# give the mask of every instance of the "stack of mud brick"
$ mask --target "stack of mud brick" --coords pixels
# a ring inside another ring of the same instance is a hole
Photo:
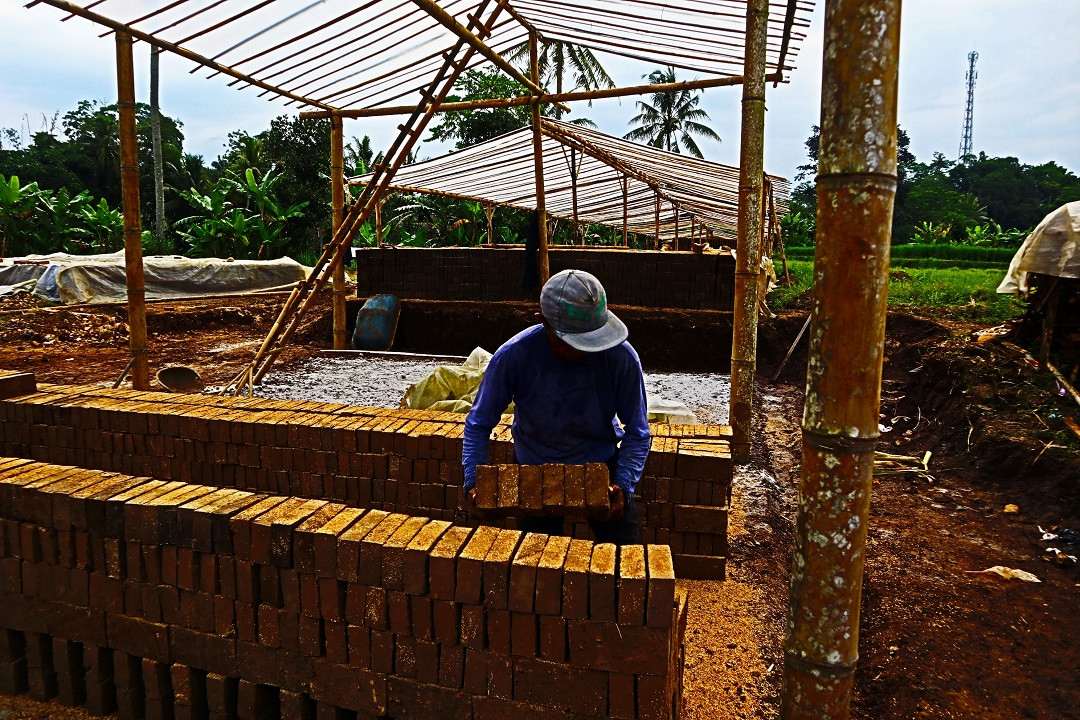
[[[467,522],[461,507],[463,414],[359,407],[315,402],[150,393],[83,386],[40,385],[34,393],[0,399],[0,453],[8,456],[207,485],[340,502],[352,506],[421,515],[448,521]],[[728,427],[652,425],[652,446],[637,494],[645,542],[671,545],[680,578],[723,578],[727,545],[727,510],[732,478]],[[488,460],[497,465],[515,462],[508,417],[495,429]],[[566,531],[575,537],[591,538],[585,518],[568,518]],[[0,397],[6,380],[0,375]]]
[[[582,465],[567,464],[523,465],[510,464],[477,466],[475,503],[478,509],[503,514],[592,517],[604,516],[610,509],[608,466],[603,463],[589,463]]]
[[[566,249],[551,248],[549,255],[552,274],[570,268],[588,271],[601,279],[609,296],[619,304],[645,307],[732,310],[734,298],[734,258],[729,254],[707,255],[684,252],[632,251],[612,248]],[[428,248],[360,249],[356,250],[358,286],[371,294],[390,293],[409,299],[472,301],[483,300],[536,300],[536,294],[523,291],[520,280],[520,269],[524,262],[524,247],[505,247],[493,248]]]
[[[489,527],[469,528],[438,520],[336,504],[4,458],[0,469],[0,692],[86,705],[97,715],[117,710],[122,718],[410,718],[674,718],[679,716],[685,598],[676,592],[671,553],[666,546],[616,546]]]

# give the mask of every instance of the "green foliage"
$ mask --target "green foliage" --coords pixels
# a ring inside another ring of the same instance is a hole
[[[527,106],[507,108],[468,110],[442,114],[438,124],[430,128],[430,137],[426,140],[456,140],[456,148],[465,148],[529,125],[531,120],[531,109]],[[455,93],[447,97],[447,102],[514,97],[529,95],[528,89],[506,76],[496,67],[485,69],[471,69],[462,74],[454,85]]]
[[[541,86],[547,89],[554,87],[555,93],[562,93],[566,84],[566,79],[569,73],[572,84],[569,90],[590,90],[615,87],[615,83],[592,52],[588,48],[559,41],[541,41],[538,48],[538,69]],[[529,61],[529,43],[523,43],[512,52],[508,59],[514,62]],[[552,109],[556,119],[562,118],[562,110],[557,107]],[[528,76],[527,68],[522,72]]]
[[[808,215],[801,211],[787,213],[780,221],[780,226],[785,247],[812,247],[815,241],[816,227],[816,216]]]
[[[648,103],[637,100],[636,105],[639,113],[628,122],[638,126],[625,135],[626,139],[643,142],[651,146],[678,153],[684,150],[689,154],[699,158],[704,157],[693,136],[697,135],[720,142],[721,138],[705,123],[711,119],[699,106],[701,91],[682,90],[675,92],[660,92],[652,94]],[[650,84],[673,83],[677,81],[673,66],[664,70],[654,70],[648,77]]]
[[[7,180],[0,176],[0,200],[0,257],[7,257],[10,251],[13,256],[23,254],[22,247],[28,240],[30,223],[40,191],[35,181],[22,186],[18,177],[13,175]]]

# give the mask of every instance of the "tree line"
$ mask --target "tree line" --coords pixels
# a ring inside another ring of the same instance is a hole
[[[985,154],[969,155],[953,161],[936,152],[929,163],[920,162],[910,150],[910,139],[907,132],[898,127],[898,176],[893,215],[892,244],[957,244],[994,247],[1018,247],[1034,227],[1049,213],[1063,204],[1080,199],[1080,177],[1054,162],[1034,165],[1023,164],[1017,157],[992,157]],[[782,220],[785,242],[796,246],[813,244],[816,227],[816,191],[811,179],[816,174],[819,148],[819,128],[813,125],[811,134],[805,143],[809,162],[801,166],[793,189],[789,214]]]

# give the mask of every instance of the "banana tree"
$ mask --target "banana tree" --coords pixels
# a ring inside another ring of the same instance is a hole
[[[119,247],[123,234],[123,216],[119,209],[110,208],[108,202],[105,198],[101,198],[96,206],[89,203],[80,209],[80,213],[90,239],[90,246],[95,252],[111,251]]]
[[[89,234],[83,213],[90,201],[89,193],[84,191],[72,197],[67,188],[62,188],[54,194],[48,191],[42,191],[38,197],[38,220],[33,251],[47,254],[62,250],[72,253],[84,252],[92,247],[88,241]]]
[[[28,225],[32,220],[37,200],[41,192],[36,181],[22,186],[18,177],[12,174],[11,178],[0,183],[0,234],[0,257],[7,257],[9,243],[16,249],[15,241],[28,232]]]

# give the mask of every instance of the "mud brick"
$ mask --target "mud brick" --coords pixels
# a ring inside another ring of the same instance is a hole
[[[541,534],[529,533],[524,537],[510,566],[510,583],[508,603],[509,610],[532,613],[534,609],[534,599],[537,593],[537,567],[544,553],[549,537]],[[564,553],[567,545],[561,543]]]
[[[324,620],[323,627],[326,655],[329,660],[344,664],[349,663],[348,650],[348,644],[347,625],[343,622]]]
[[[462,605],[460,609],[460,643],[467,648],[478,650],[485,649],[485,634],[484,609],[478,605]]]
[[[417,674],[417,665],[416,640],[412,636],[395,635],[395,646],[394,675],[410,678],[415,678]]]
[[[236,562],[233,557],[225,555],[215,555],[218,563],[218,573],[220,594],[231,599],[235,599],[237,595],[236,573],[235,568]]]
[[[292,553],[292,567],[299,573],[312,574],[316,572],[314,549],[314,533],[327,526],[340,515],[348,510],[349,514],[339,520],[338,523],[354,521],[363,512],[356,509],[347,509],[337,503],[322,502],[318,508],[292,529],[291,537]]]
[[[486,613],[486,623],[487,649],[491,652],[498,655],[509,655],[511,651],[511,622],[509,610],[489,609]]]
[[[568,645],[571,664],[575,667],[643,675],[665,676],[670,670],[668,666],[669,646],[671,636],[670,629],[626,625],[606,622],[571,620],[568,624]]]
[[[240,679],[237,684],[237,717],[242,720],[259,720],[263,718],[280,717],[280,703],[277,689],[264,684],[253,683],[245,679]]]
[[[647,579],[645,548],[640,545],[627,545],[619,548],[618,612],[618,622],[627,624],[640,625],[645,623]]]
[[[371,667],[372,671],[385,674],[393,673],[395,644],[393,635],[390,631],[371,630]]]
[[[589,576],[589,617],[594,620],[603,621],[615,621],[617,617],[616,594],[616,581],[615,577],[617,548],[614,544],[604,543],[595,545],[592,555]]]
[[[484,560],[499,534],[500,530],[487,526],[483,526],[476,529],[458,557],[456,565],[455,599],[460,603],[477,604],[483,601],[483,578]],[[433,576],[431,584],[435,584]]]
[[[586,506],[585,481],[585,467],[581,465],[566,465],[564,478],[565,498],[565,507],[567,512],[580,514],[585,511]]]
[[[214,608],[214,630],[216,634],[226,637],[235,637],[236,633],[236,621],[234,603],[229,599],[219,595],[213,596]]]
[[[411,620],[411,634],[419,639],[431,640],[434,635],[432,601],[424,597],[413,596],[407,596],[409,604],[409,612]]]
[[[511,650],[514,655],[533,657],[538,654],[538,616],[530,612],[511,612]]]
[[[604,463],[587,463],[585,467],[585,503],[590,514],[603,513],[610,509],[610,502],[608,489],[610,485],[608,466]]]
[[[169,664],[157,662],[143,658],[142,663],[142,684],[147,697],[157,699],[172,699],[171,673]]]
[[[201,552],[214,552],[230,554],[234,552],[231,532],[229,526],[229,521],[232,516],[259,502],[263,496],[240,491],[234,491],[229,495],[216,502],[201,506],[192,512],[192,547]]]
[[[310,573],[313,566],[315,573],[322,577],[338,577],[339,537],[364,515],[365,511],[357,508],[346,508],[335,515],[315,530],[298,530],[294,540],[295,567],[299,572]],[[311,549],[310,562],[307,549],[309,541]],[[357,546],[356,560],[359,557]]]
[[[187,590],[195,590],[197,587],[197,567],[198,561],[195,553],[191,549],[185,548],[177,548],[177,571],[176,569],[178,587]]]
[[[321,619],[302,615],[298,619],[298,652],[305,657],[318,657],[324,653],[324,639]]]
[[[260,589],[259,596],[261,602],[280,608],[283,603],[282,586],[280,578],[280,570],[272,565],[261,565],[259,575]]]
[[[725,557],[694,554],[681,553],[677,552],[672,556],[677,577],[689,579],[700,579],[721,580],[725,579],[726,561]]]
[[[305,694],[282,689],[279,692],[279,710],[281,718],[294,718],[298,720],[316,720],[316,703]]]
[[[294,528],[305,520],[323,505],[324,501],[291,498],[273,510],[253,520],[251,530],[251,560],[265,564],[273,564],[278,567],[287,567],[291,565],[292,551],[292,535]]]
[[[346,597],[345,584],[333,578],[319,578],[318,582],[320,615],[326,619],[339,621],[345,619]]]
[[[470,539],[473,529],[455,526],[448,529],[432,549],[428,561],[428,590],[431,597],[436,600],[453,600],[456,595],[456,567],[458,554]]]
[[[317,660],[312,662],[313,675],[310,694],[315,699],[372,716],[381,717],[387,713],[387,695],[386,678],[377,673],[361,670],[351,666],[335,664],[324,660]]]
[[[238,667],[244,668],[243,674],[245,678],[274,687],[298,687],[309,678],[310,665],[298,654],[245,642],[236,642]]]
[[[514,691],[513,660],[510,656],[505,657],[493,655],[489,655],[487,661],[487,687],[488,695],[505,699],[511,699]]]
[[[236,635],[237,639],[247,642],[257,642],[257,606],[252,604],[241,601],[234,602],[236,629]]]
[[[257,634],[260,645],[276,648],[280,647],[280,639],[278,623],[278,610],[272,606],[261,604],[256,608],[257,620]]]
[[[52,672],[49,668],[34,667],[28,666],[26,671],[27,675],[27,684],[30,697],[41,702],[56,697],[58,690],[56,674]]]
[[[107,644],[105,613],[101,611],[60,602],[50,602],[47,607],[47,627],[50,634],[62,639],[97,646],[103,646]],[[57,669],[64,672],[70,671]]]
[[[500,508],[519,508],[519,466],[514,464],[500,464],[498,468],[498,481],[496,493],[496,505]]]
[[[671,693],[664,678],[642,675],[637,677],[637,716],[643,720],[667,720],[672,717],[671,702]]]
[[[111,578],[101,573],[94,572],[89,574],[89,598],[91,607],[111,613],[121,613],[123,609],[123,583],[115,578]]]
[[[635,705],[635,679],[633,675],[621,673],[608,673],[608,686],[609,716],[617,720],[635,720],[636,716]]]
[[[232,553],[239,559],[251,560],[251,537],[252,521],[262,515],[271,511],[278,506],[290,499],[277,496],[268,496],[232,515],[229,519],[228,524],[232,540]]]
[[[363,540],[375,529],[390,517],[390,513],[380,510],[371,510],[338,535],[336,539],[337,558],[336,563],[337,574],[335,576],[347,582],[358,582],[360,575],[360,564]],[[317,535],[316,544],[316,563],[319,576],[326,577],[322,571],[327,563],[320,564],[322,559],[319,550],[319,544],[323,537]]]
[[[140,658],[121,651],[114,650],[112,654],[113,664],[113,677],[117,689],[137,689],[142,693],[142,667]]]
[[[566,621],[561,617],[542,615],[539,619],[539,650],[541,658],[554,662],[565,662],[567,653],[566,626]]]
[[[478,509],[488,510],[497,508],[497,498],[499,473],[498,466],[492,465],[477,465],[476,470],[476,491],[475,502]]]
[[[198,576],[197,587],[201,590],[213,594],[218,593],[220,589],[218,566],[218,556],[210,553],[200,553],[198,556]]]
[[[367,587],[367,598],[365,604],[365,612],[364,625],[379,630],[386,630],[390,628],[388,596],[385,588],[377,587]]]
[[[204,707],[206,704],[205,674],[182,664],[174,663],[170,669],[173,695],[175,703],[179,705]]]
[[[541,706],[556,707],[562,714],[592,717],[606,717],[608,704],[608,679],[605,673],[529,658],[517,658],[514,662],[514,700]],[[552,691],[556,688],[572,689],[572,692],[560,692],[555,696]]]
[[[453,646],[458,644],[460,623],[460,606],[456,603],[451,601],[435,600],[432,603],[432,610],[434,633],[435,640],[444,646]]]
[[[484,696],[488,695],[488,669],[490,654],[474,649],[464,649],[464,665],[462,689],[467,693]]]
[[[387,681],[387,708],[389,716],[399,720],[426,720],[430,718],[444,718],[448,720],[472,720],[472,706],[468,698],[459,697],[455,692],[444,688],[414,680],[394,677]]]
[[[409,517],[388,538],[382,546],[381,553],[382,557],[381,584],[388,589],[399,590],[404,587],[404,571],[406,548],[430,520],[425,517]]]
[[[589,541],[575,539],[570,542],[563,568],[563,584],[562,615],[568,618],[584,618],[589,616],[589,577],[594,544]]]
[[[21,372],[4,373],[0,378],[0,400],[6,400],[17,397],[33,394],[37,392],[37,386],[35,377],[33,373]]]
[[[237,600],[256,605],[260,602],[261,584],[261,566],[246,560],[236,559],[234,566],[234,571]]]
[[[106,615],[106,628],[110,647],[125,653],[163,663],[169,662],[168,626],[139,619],[110,613]]]
[[[362,626],[349,624],[346,629],[349,663],[353,666],[369,670],[371,661],[371,630]]]
[[[674,505],[673,509],[674,515],[674,530],[681,531],[720,534],[727,534],[727,509],[720,507],[706,507],[686,505]]]
[[[544,547],[544,551],[536,567],[536,599],[535,612],[546,615],[558,615],[562,608],[562,599],[563,591],[562,572],[567,552],[570,548],[570,538],[557,535],[550,538]],[[511,579],[511,592],[513,592],[512,577]]]
[[[519,505],[526,513],[538,513],[544,509],[544,491],[543,468],[538,465],[521,465],[519,469]]]
[[[352,583],[346,585],[345,618],[348,622],[359,625],[363,625],[366,611],[367,592],[368,588],[364,586]],[[313,615],[318,617],[318,612]]]
[[[648,626],[665,628],[670,627],[675,596],[675,572],[670,548],[665,545],[650,545],[646,547],[647,553],[647,601],[646,622]]]
[[[217,716],[233,718],[235,720],[236,715],[237,693],[238,680],[215,673],[208,673],[205,677],[206,698],[209,711]]]
[[[410,541],[405,550],[403,562],[403,588],[408,594],[419,595],[428,593],[428,559],[432,549],[443,535],[451,526],[450,522],[439,520],[433,520],[424,525],[420,530]]]
[[[173,546],[165,546],[158,549],[146,548],[149,552],[144,552],[144,564],[148,582],[152,581],[156,573],[160,578],[160,584],[173,586],[177,585],[177,548]],[[153,560],[150,555],[155,553],[160,555],[160,560],[157,564],[159,569],[152,568]]]
[[[399,591],[386,591],[389,621],[391,630],[396,634],[411,635],[412,625],[409,596]]]
[[[507,608],[510,579],[510,564],[525,534],[515,530],[500,530],[484,560],[483,567],[484,603],[487,607],[501,609]]]

